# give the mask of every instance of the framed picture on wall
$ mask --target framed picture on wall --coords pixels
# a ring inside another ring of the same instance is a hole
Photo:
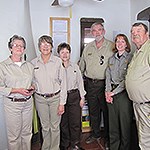
[[[66,18],[54,17],[50,17],[50,35],[52,36],[54,45],[54,53],[57,54],[56,51],[57,47],[60,43],[65,42],[70,44],[70,18]]]

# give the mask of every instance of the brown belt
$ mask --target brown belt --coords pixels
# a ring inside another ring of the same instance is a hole
[[[45,98],[50,98],[60,93],[60,90],[55,93],[50,93],[52,94],[47,93],[43,94],[37,93],[36,94]]]
[[[72,89],[67,91],[68,94],[73,93],[79,90],[77,89]]]
[[[30,100],[31,96],[24,98],[19,98],[11,97],[7,97],[7,98],[11,99],[12,102],[26,102],[29,98]]]

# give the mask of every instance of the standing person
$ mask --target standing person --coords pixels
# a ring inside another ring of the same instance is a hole
[[[149,90],[150,88],[150,42],[149,38],[148,27],[144,24],[140,22],[132,25],[131,32],[131,36],[132,42],[136,45],[137,49],[134,53],[133,57],[128,69],[126,79],[126,88],[130,98],[133,102],[133,106],[136,120],[137,130],[138,128],[139,144],[141,150],[149,150],[150,148],[150,94]]]
[[[129,64],[132,57],[132,55],[130,52],[130,45],[127,37],[123,34],[118,34],[115,39],[115,47],[114,51],[115,51],[114,55],[110,58],[108,62],[108,66],[106,70],[106,87],[105,92],[106,100],[108,108],[109,120],[109,128],[110,150],[130,150],[131,142],[131,130],[133,115],[132,104],[128,97],[127,93],[125,89],[125,77],[127,70],[128,64]]]
[[[0,94],[3,95],[4,101],[4,106],[6,121],[6,125],[8,140],[8,149],[11,150],[30,150],[31,148],[32,126],[32,116],[33,102],[31,97],[32,93],[29,89],[35,89],[30,85],[32,84],[33,74],[33,65],[30,63],[25,61],[23,57],[26,47],[26,43],[23,37],[17,35],[13,35],[15,36],[11,37],[8,43],[8,47],[11,52],[11,57],[10,55],[7,59],[0,63]]]
[[[60,129],[61,127],[61,138],[60,149],[63,150],[67,150],[70,145],[71,149],[72,150],[82,150],[82,148],[80,146],[81,125],[81,108],[83,107],[84,103],[84,96],[86,93],[84,89],[83,81],[81,73],[77,64],[70,62],[70,58],[71,48],[69,44],[65,43],[61,43],[58,47],[57,51],[59,55],[63,62],[67,76],[67,101],[65,107],[65,112],[62,116],[61,124]]]
[[[38,46],[41,53],[41,55],[34,59],[32,62],[34,66],[34,73],[36,88],[35,99],[35,103],[41,123],[42,127],[43,142],[42,146],[42,150],[59,150],[60,136],[60,130],[59,128],[61,116],[64,112],[64,106],[66,102],[67,94],[66,87],[66,83],[65,72],[61,59],[56,56],[55,57],[52,53],[53,42],[51,37],[46,35],[44,35],[39,38],[38,42]]]
[[[87,45],[84,50],[81,59],[79,63],[80,68],[82,73],[85,77],[86,86],[87,94],[86,96],[88,104],[90,117],[90,121],[92,130],[92,132],[91,136],[86,139],[86,143],[90,143],[94,141],[99,139],[101,136],[100,132],[101,116],[101,111],[103,111],[104,121],[104,136],[107,140],[108,136],[108,114],[106,102],[105,97],[105,70],[107,66],[108,62],[108,58],[114,53],[112,51],[113,47],[113,43],[110,41],[104,38],[105,32],[105,30],[103,25],[104,24],[96,22],[98,23],[94,23],[91,27],[91,31],[92,35],[95,39],[94,41],[88,44]]]

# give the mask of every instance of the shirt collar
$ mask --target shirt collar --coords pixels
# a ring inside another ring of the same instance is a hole
[[[122,55],[121,57],[126,57],[127,56],[129,52],[125,51]],[[115,53],[115,58],[117,58],[118,60],[118,55],[117,57],[118,52]]]
[[[14,63],[10,57],[12,56],[10,56],[6,59],[5,63],[9,65],[14,64]],[[21,62],[22,64],[26,62],[23,58]]]
[[[73,64],[70,60],[67,68],[74,66],[73,65]]]
[[[143,52],[144,50],[143,46],[144,47],[147,43],[150,43],[150,39],[148,40],[143,44],[139,50],[136,51],[139,52]]]
[[[101,47],[99,48],[106,47],[107,43],[107,41],[104,37],[104,42],[103,42]],[[92,43],[93,47],[95,47],[97,50],[95,39]]]
[[[48,61],[48,62],[53,61],[51,62],[55,62],[54,57],[55,56],[51,53],[50,57]],[[43,59],[42,59],[41,55],[39,56],[38,57],[37,61],[39,61],[43,63]]]

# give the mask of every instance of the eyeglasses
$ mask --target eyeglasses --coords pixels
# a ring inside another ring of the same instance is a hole
[[[103,65],[104,63],[104,56],[102,54],[100,57],[100,62],[99,60],[100,65]]]
[[[13,47],[18,48],[19,47],[23,49],[24,49],[24,46],[23,45],[13,44]]]
[[[48,47],[52,44],[48,43],[41,43],[41,46],[48,46]]]

